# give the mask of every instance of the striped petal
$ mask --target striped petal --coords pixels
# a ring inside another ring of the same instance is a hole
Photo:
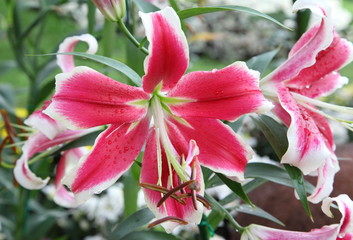
[[[325,49],[318,53],[316,57],[315,62],[312,66],[302,69],[299,74],[292,78],[286,81],[286,86],[292,89],[302,90],[309,93],[313,92],[318,96],[330,93],[347,82],[347,79],[338,76],[337,77],[338,73],[332,76],[326,77],[329,75],[337,71],[353,60],[353,44],[344,39],[340,38],[335,32],[334,37],[332,42],[329,47]]]
[[[288,60],[284,62],[284,63],[268,76],[272,81],[279,82],[294,78],[296,76],[297,76],[302,69],[309,67],[315,64],[318,53],[323,50],[329,47],[332,42],[334,37],[333,24],[331,19],[329,16],[329,8],[323,6],[322,1],[318,0],[311,1],[307,0],[300,0],[295,2],[293,6],[293,10],[309,9],[315,14],[322,18],[321,19],[320,23],[312,28],[304,34],[302,38],[297,42],[289,56]]]
[[[337,89],[348,83],[348,78],[342,76],[337,72],[332,72],[322,77],[313,81],[305,87],[303,88],[292,88],[291,90],[305,96],[312,98],[316,98],[329,95]]]
[[[40,132],[38,132],[30,136],[22,148],[22,154],[20,158],[16,161],[16,165],[14,169],[14,175],[17,182],[22,186],[28,189],[40,189],[45,186],[48,182],[50,178],[43,179],[36,176],[30,169],[28,165],[28,160],[32,157],[37,153],[44,151],[51,147],[56,146],[65,142],[73,140],[93,131],[92,129],[87,131],[83,130],[75,131],[70,130],[63,132],[59,134],[53,139],[48,139],[45,135]]]
[[[69,172],[71,168],[78,164],[79,160],[88,150],[84,147],[80,148],[76,148],[65,151],[59,161],[58,165],[56,169],[55,180],[55,193],[53,198],[54,202],[61,206],[68,208],[78,207],[78,203],[75,200],[73,192],[67,190],[61,181],[65,175],[65,174]]]
[[[44,112],[56,120],[60,122],[69,128],[86,128],[109,124],[121,124],[127,122],[133,122],[140,119],[145,115],[147,110],[144,106],[130,103],[134,101],[149,99],[149,95],[144,92],[139,88],[126,85],[109,78],[102,74],[87,67],[76,67],[72,72],[59,74],[56,77],[56,91],[52,99],[52,102]]]
[[[333,217],[333,215],[330,209],[331,203],[336,202],[338,208],[342,215],[342,217],[340,221],[339,238],[337,239],[351,239],[353,231],[353,202],[346,194],[342,194],[334,198],[328,198],[323,201],[322,206],[322,211],[328,216]],[[347,235],[347,238],[345,238],[345,235]]]
[[[159,192],[151,189],[143,188],[145,199],[148,206],[155,215],[157,219],[163,218],[169,216],[180,218],[189,223],[200,223],[203,211],[203,205],[199,202],[197,202],[197,209],[195,211],[191,198],[184,198],[185,204],[184,205],[172,198],[168,198],[159,208],[157,205],[163,195]],[[157,184],[159,183],[158,168],[158,152],[156,134],[154,130],[152,130],[149,135],[146,146],[145,152],[143,158],[140,180],[141,183]],[[161,178],[161,185],[166,188],[176,187],[180,184],[174,170],[172,176],[170,176],[166,157],[164,151],[162,151]],[[195,164],[196,170],[196,180],[200,185],[200,189],[197,193],[203,196],[204,190],[202,172],[199,164]],[[166,231],[170,232],[180,224],[170,221],[162,223],[162,225]],[[178,154],[186,156],[188,151],[186,148],[184,152],[180,152]],[[170,186],[170,178],[173,182],[173,186]],[[187,193],[191,192],[187,187],[186,192]]]
[[[218,120],[203,118],[184,118],[187,124],[182,123],[174,119],[170,119],[168,126],[169,132],[171,139],[175,139],[176,142],[184,138],[187,143],[191,140],[195,140],[200,150],[200,153],[198,157],[201,165],[209,168],[214,171],[219,172],[235,180],[240,181],[244,180],[244,173],[247,162],[253,157],[253,150],[247,144],[243,142],[239,136],[232,131],[232,129]]]
[[[259,73],[248,69],[245,63],[241,62],[237,62],[221,70],[193,72],[184,76],[172,90],[168,93],[168,97],[172,97],[184,100],[184,102],[169,106],[175,115],[183,117],[204,117],[234,121],[240,116],[244,114],[253,112],[262,113],[271,109],[273,105],[265,99],[259,88]]]
[[[162,86],[162,91],[167,91],[174,87],[186,70],[188,66],[189,58],[189,51],[186,38],[182,30],[179,18],[175,11],[172,8],[168,7],[160,11],[152,13],[139,13],[143,23],[148,41],[150,42],[149,49],[150,54],[145,58],[144,66],[146,75],[143,78],[143,89],[147,92],[152,93],[161,82]]]
[[[332,153],[326,144],[326,140],[318,128],[315,122],[302,106],[298,105],[287,88],[283,86],[278,88],[278,94],[281,105],[287,112],[290,116],[291,121],[287,132],[288,142],[288,148],[286,152],[283,156],[281,162],[290,164],[295,166],[302,170],[305,175],[316,170],[324,164],[326,159],[330,157]]]
[[[92,35],[88,34],[83,34],[83,35],[68,37],[59,45],[58,53],[66,53],[73,52],[76,45],[80,42],[86,42],[88,45],[88,49],[85,53],[94,54],[97,52],[98,47],[98,43],[97,41]],[[72,71],[75,66],[74,62],[74,58],[73,55],[69,55],[59,54],[57,56],[57,63],[60,68],[61,68],[62,72],[68,72]]]
[[[330,195],[333,189],[334,175],[340,170],[337,158],[333,153],[329,158],[325,159],[325,163],[316,171],[318,177],[316,186],[310,196],[308,196],[308,200],[313,203],[318,203]]]
[[[135,159],[138,155],[145,141],[147,135],[149,124],[149,120],[145,118],[137,123],[127,123],[120,125],[112,125],[106,130],[99,135],[90,153],[84,156],[76,167],[63,179],[63,183],[68,186],[74,194],[77,202],[81,203],[88,199],[94,194],[99,193],[115,183],[122,174],[129,169]]]
[[[254,224],[252,224],[246,228],[246,230],[242,233],[241,240],[286,240],[284,239],[293,240],[335,240],[338,235],[338,230],[339,224],[334,224],[327,226],[325,226],[319,229],[314,229],[309,232],[288,231],[284,230],[276,229]]]

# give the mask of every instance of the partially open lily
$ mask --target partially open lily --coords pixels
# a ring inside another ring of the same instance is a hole
[[[308,198],[312,203],[317,203],[330,194],[335,173],[339,170],[337,158],[334,153],[335,147],[331,130],[324,113],[319,110],[314,106],[328,106],[314,98],[329,94],[347,82],[347,78],[341,76],[337,71],[353,60],[353,44],[342,38],[335,32],[330,13],[330,8],[326,6],[324,1],[318,0],[297,0],[293,6],[293,10],[308,9],[321,18],[319,23],[310,28],[297,42],[293,47],[287,60],[275,70],[261,81],[261,88],[267,97],[277,102],[274,112],[289,127],[287,133],[289,144],[288,149],[282,158],[281,162],[290,164],[300,168],[303,173],[318,175],[318,182],[314,191]]]
[[[22,156],[16,161],[16,165],[14,169],[14,176],[20,185],[28,189],[41,189],[48,183],[49,178],[42,179],[36,176],[30,169],[28,164],[30,159],[34,157],[36,154],[44,152],[49,155],[49,151],[57,149],[53,148],[65,142],[71,141],[99,129],[96,128],[83,130],[69,130],[57,121],[51,118],[42,112],[44,111],[50,103],[51,99],[43,104],[42,108],[34,112],[25,120],[25,124],[33,128],[34,133],[27,139],[22,148]],[[72,207],[77,206],[72,193],[68,192],[60,182],[69,162],[78,162],[78,159],[83,155],[82,150],[83,149],[77,148],[64,153],[58,164],[56,178],[56,192],[54,196],[54,201],[60,205],[67,207]],[[95,53],[98,47],[96,40],[93,36],[86,34],[67,38],[60,45],[58,52],[71,52],[79,41],[84,41],[89,45],[88,53]],[[69,55],[58,55],[57,59],[57,63],[63,72],[69,71],[74,68],[73,56]],[[73,160],[75,156],[77,160]]]
[[[327,198],[323,201],[322,205],[322,209],[325,214],[330,217],[333,217],[330,208],[332,203],[336,201],[339,211],[341,212],[342,216],[340,223],[324,226],[319,229],[314,229],[309,232],[288,231],[271,228],[259,225],[253,224],[245,228],[244,232],[242,233],[241,240],[281,240],[285,239],[296,240],[337,240],[341,239],[345,240],[349,240],[353,239],[353,202],[347,195],[343,194],[333,198]]]
[[[268,110],[273,106],[264,97],[258,86],[258,73],[248,69],[244,63],[238,62],[220,70],[193,72],[183,76],[188,66],[189,57],[187,41],[176,13],[171,7],[161,11],[147,14],[140,13],[146,32],[150,52],[145,61],[145,74],[142,88],[125,85],[107,77],[87,67],[77,67],[69,73],[56,75],[56,91],[50,105],[44,112],[71,129],[86,128],[108,124],[109,128],[99,136],[89,154],[84,156],[76,168],[62,181],[70,187],[79,203],[87,200],[91,195],[102,191],[113,184],[133,163],[143,146],[147,141],[142,164],[141,185],[144,189],[146,201],[167,230],[171,231],[178,223],[200,222],[202,207],[205,203],[202,198],[203,190],[202,175],[199,164],[237,180],[243,180],[245,167],[252,154],[251,148],[243,142],[239,138],[229,127],[222,123],[219,119],[232,121],[244,114],[254,112],[260,113]],[[163,199],[167,195],[171,197]]]

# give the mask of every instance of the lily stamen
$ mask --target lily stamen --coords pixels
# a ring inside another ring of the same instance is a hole
[[[148,225],[148,228],[151,228],[162,223],[169,221],[175,222],[183,225],[187,225],[188,223],[188,222],[178,217],[172,216],[167,216],[169,217],[165,217],[157,220],[153,222]]]
[[[183,183],[168,191],[160,200],[157,204],[157,207],[159,207],[172,195],[184,188],[194,183],[196,181],[194,180],[190,180],[188,181]]]
[[[211,209],[211,205],[207,200],[207,199],[200,195],[196,193],[196,200],[202,203],[207,209]],[[178,195],[178,198],[182,199],[185,198],[193,197],[192,194],[193,193],[184,193],[186,194],[182,194]]]
[[[140,183],[139,185],[144,188],[156,191],[165,194],[169,194],[167,193],[171,191],[170,190],[162,186],[157,185],[148,183]],[[180,203],[184,205],[186,205],[187,204],[174,193],[168,196],[174,199]]]

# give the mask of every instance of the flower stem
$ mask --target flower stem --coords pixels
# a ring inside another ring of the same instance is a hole
[[[149,54],[148,50],[140,45],[140,42],[137,40],[136,39],[127,28],[123,21],[120,18],[117,22],[122,31],[131,42],[144,53],[147,55]]]

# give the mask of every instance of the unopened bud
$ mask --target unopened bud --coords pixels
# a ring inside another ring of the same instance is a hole
[[[126,8],[125,0],[92,0],[92,1],[95,5],[106,18],[112,21],[117,21],[125,16]]]

